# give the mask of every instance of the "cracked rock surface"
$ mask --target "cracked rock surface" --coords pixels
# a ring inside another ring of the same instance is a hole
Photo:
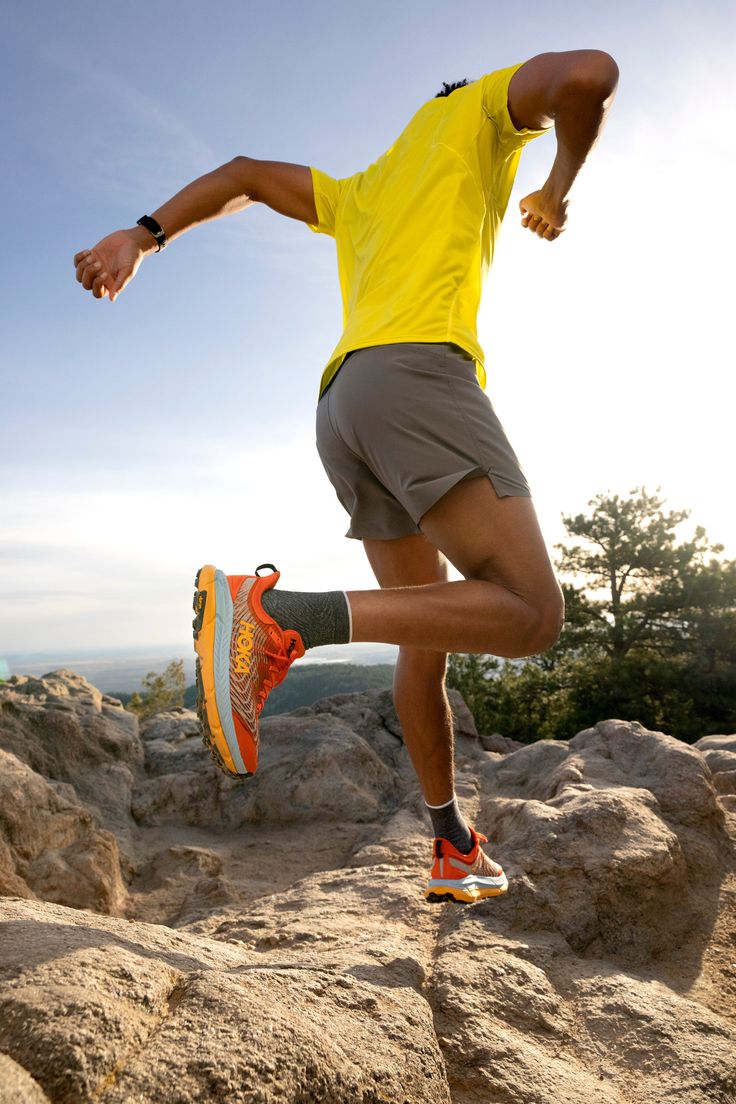
[[[340,695],[262,722],[260,770],[242,784],[219,774],[201,744],[195,718],[185,709],[159,715],[143,725],[71,671],[36,679],[12,678],[0,694],[0,1103],[188,1104],[203,1101],[243,1104],[591,1104],[709,1104],[736,1101],[736,736],[706,736],[691,747],[635,724],[608,719],[568,740],[518,745],[496,734],[478,736],[462,698],[452,691],[460,803],[510,877],[508,894],[470,906],[428,906],[421,895],[431,859],[431,831],[388,691]]]

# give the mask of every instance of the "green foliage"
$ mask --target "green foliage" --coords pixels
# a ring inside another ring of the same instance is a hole
[[[137,714],[142,721],[160,712],[183,705],[186,686],[183,660],[176,660],[171,662],[160,675],[150,671],[142,680],[142,692],[134,692],[124,708]]]
[[[557,566],[566,600],[566,623],[558,642],[548,652],[525,661],[498,661],[482,656],[450,656],[447,682],[464,692],[481,732],[497,731],[526,743],[541,738],[566,738],[608,716],[635,721],[692,742],[705,734],[736,729],[736,562],[717,558],[724,546],[710,544],[701,526],[691,539],[677,542],[676,528],[690,516],[688,511],[663,511],[664,499],[636,487],[627,497],[599,495],[589,502],[590,513],[562,517],[571,540],[559,545]]]
[[[469,654],[449,654],[446,683],[461,693],[475,720],[476,726],[480,731],[489,732],[494,730],[494,719],[495,690],[497,683],[497,674],[501,666],[501,661],[489,655]]]
[[[267,700],[262,715],[266,716],[286,712],[303,705],[310,705],[321,698],[340,693],[350,693],[370,689],[383,689],[392,687],[394,664],[363,665],[346,663],[314,664],[296,664],[290,671],[288,677],[272,691]]]
[[[705,565],[705,555],[723,552],[723,545],[709,545],[703,527],[698,527],[692,540],[676,543],[675,528],[689,517],[689,511],[663,511],[664,500],[637,487],[627,497],[598,495],[588,503],[593,513],[562,517],[568,534],[586,542],[559,544],[558,572],[582,581],[573,603],[575,607],[571,624],[575,631],[566,634],[566,649],[574,643],[619,659],[625,656],[635,647],[653,649],[661,653],[680,652],[693,618],[697,621],[708,587],[702,585],[706,575],[718,572],[722,565]],[[576,588],[568,584],[567,595]]]

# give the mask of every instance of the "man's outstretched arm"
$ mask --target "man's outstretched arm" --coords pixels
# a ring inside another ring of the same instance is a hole
[[[231,161],[192,182],[151,214],[163,229],[169,242],[200,223],[236,213],[257,202],[262,202],[280,214],[312,224],[318,221],[310,169],[305,166],[238,156]],[[111,302],[131,281],[144,257],[157,250],[155,239],[149,231],[137,225],[133,228],[117,231],[104,238],[92,249],[79,252],[74,257],[77,280],[98,299],[109,295]]]
[[[565,227],[569,193],[575,179],[601,132],[615,95],[619,73],[616,63],[609,54],[595,49],[539,54],[518,68],[511,79],[508,91],[508,106],[512,121],[517,128],[539,129],[554,125],[557,142],[557,153],[549,176],[542,188],[521,200],[522,225],[546,240],[554,240]]]

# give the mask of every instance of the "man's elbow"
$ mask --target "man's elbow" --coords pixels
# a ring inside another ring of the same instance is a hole
[[[581,92],[598,96],[605,100],[609,98],[616,90],[619,78],[619,69],[615,60],[609,53],[599,50],[580,51],[581,56],[575,65],[570,70],[567,83],[568,87]]]
[[[237,183],[239,192],[256,203],[259,199],[256,194],[258,182],[257,160],[243,155],[237,155],[226,164]]]

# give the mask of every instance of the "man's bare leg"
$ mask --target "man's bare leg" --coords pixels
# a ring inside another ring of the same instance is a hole
[[[443,652],[488,653],[504,657],[518,657],[540,653],[552,645],[559,635],[564,611],[562,592],[553,572],[531,498],[498,497],[489,478],[479,477],[459,482],[420,519],[421,532],[465,577],[464,581],[439,582],[374,590],[347,592],[352,614],[352,641],[384,642]]]
[[[449,595],[451,616],[459,596],[467,601],[465,620],[454,620],[451,631],[462,634],[463,645],[452,650],[486,650],[501,654],[531,654],[534,637],[541,642],[545,633],[557,635],[563,614],[562,599],[529,498],[512,500],[526,504],[519,509],[504,510],[502,524],[494,505],[510,499],[499,499],[488,479],[475,479],[456,486],[422,518],[423,533],[394,540],[363,540],[365,552],[389,602],[370,602],[376,591],[349,593],[353,615],[353,639],[363,639],[355,633],[380,634],[383,640],[398,636],[399,651],[394,680],[394,700],[407,748],[428,805],[443,805],[455,796],[455,741],[445,682],[447,652],[402,643],[402,637],[426,626],[419,602],[427,609],[427,594],[433,616],[446,616]],[[447,582],[447,558],[439,549],[441,541],[460,572],[491,576],[478,581],[482,588]],[[475,639],[487,640],[489,631],[498,646],[468,648],[468,635],[480,614],[489,620]],[[462,822],[456,803],[448,822],[460,835]],[[502,869],[486,856],[486,872],[497,875]],[[387,612],[394,622],[377,622]],[[433,533],[437,546],[427,538],[426,532]],[[489,539],[489,521],[495,539]]]
[[[530,499],[517,497],[498,498],[490,480],[484,477],[459,482],[420,521],[421,534],[393,540],[363,540],[366,553],[382,590],[348,592],[353,618],[352,639],[400,643],[394,683],[394,698],[405,739],[427,803],[438,805],[450,800],[454,792],[454,770],[452,720],[444,684],[447,651],[482,652],[503,656],[533,654],[549,646],[559,633],[563,614],[563,602]],[[466,581],[447,582],[447,559],[466,577]],[[442,641],[444,649],[431,646]]]
[[[452,717],[445,688],[446,653],[403,645],[399,651],[394,678],[393,695],[406,746],[417,774],[426,801],[436,806],[452,800],[454,792],[454,767]],[[383,540],[364,539],[363,543],[368,559],[381,587],[419,586],[447,580],[447,561],[422,533],[397,539]]]
[[[472,837],[455,795],[453,720],[445,686],[447,653],[402,645],[399,650],[394,676],[393,695],[406,746],[418,777],[435,836],[445,837],[463,854],[472,850]],[[402,538],[385,540],[364,540],[364,547],[377,579],[382,586],[418,586],[447,579],[447,560],[421,533]],[[485,856],[487,869],[493,876],[501,873],[500,868]]]

